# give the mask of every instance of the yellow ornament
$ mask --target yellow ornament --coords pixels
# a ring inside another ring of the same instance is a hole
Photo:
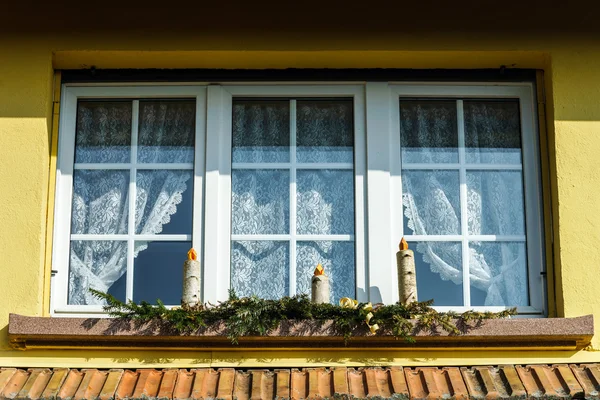
[[[364,307],[363,305],[363,310],[367,311],[371,311],[373,308],[372,303],[371,302],[367,303]]]
[[[377,333],[376,332],[379,328],[378,324],[374,324],[370,326],[369,325],[370,331],[373,334]]]
[[[354,309],[358,308],[358,301],[350,298],[348,297],[343,297],[345,298],[341,298],[339,302],[339,305],[344,308]]]

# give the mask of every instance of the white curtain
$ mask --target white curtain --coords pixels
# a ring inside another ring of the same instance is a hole
[[[124,170],[74,170],[71,234],[87,235],[128,234],[130,169]],[[191,102],[153,102],[140,102],[138,161],[144,163],[193,162],[195,105]],[[86,102],[79,105],[77,126],[76,163],[129,162],[130,149],[131,103],[105,102]],[[127,272],[127,241],[91,240],[80,240],[71,242],[69,286],[69,304],[98,304],[98,300],[91,296],[89,287],[105,292]],[[175,212],[192,175],[192,170],[142,170],[136,171],[135,234],[159,234]],[[147,248],[147,242],[136,241],[134,248],[134,257]]]
[[[522,177],[520,170],[467,170],[467,208],[468,232],[472,235],[525,235]],[[403,206],[408,227],[415,235],[457,235],[461,233],[459,190],[459,174],[457,170],[403,170]],[[470,242],[468,254],[470,285],[485,292],[485,303],[472,305],[511,306],[528,305],[526,251],[524,242]],[[464,101],[466,161],[470,163],[484,163],[521,164],[518,102]],[[403,152],[403,162],[434,163],[458,162],[455,102],[424,103],[412,102],[401,109]],[[463,283],[461,244],[442,242],[419,242],[416,248],[429,268],[442,279],[459,285]]]
[[[310,235],[354,234],[354,190],[352,169],[334,170],[325,166],[320,169],[300,169],[296,171],[296,210],[290,210],[290,169],[232,169],[232,233],[236,235],[272,235],[289,233],[291,213],[296,216],[296,233]],[[310,163],[353,162],[353,110],[351,101],[309,101],[297,100],[297,119],[296,158],[298,162]],[[239,101],[234,103],[233,120],[233,161],[252,163],[263,162],[288,162],[290,158],[289,101]],[[290,241],[233,240],[231,257],[232,271],[231,284],[238,295],[246,296],[255,294],[263,298],[280,298],[290,294]],[[343,296],[355,297],[354,241],[313,240],[296,242],[296,293],[310,293],[310,280],[317,264],[322,263],[329,277],[332,292],[331,301],[336,302]]]

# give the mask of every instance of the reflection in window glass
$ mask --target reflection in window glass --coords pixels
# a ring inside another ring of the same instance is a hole
[[[127,241],[76,240],[71,242],[69,272],[68,304],[103,304],[100,300],[93,296],[89,290],[90,288],[111,294],[121,301],[126,301],[125,286],[115,283],[120,277],[126,273],[127,265]]]
[[[169,100],[154,101],[142,100],[139,105],[138,161],[142,163],[192,163],[194,159],[195,117],[195,101]]]
[[[128,163],[130,159],[131,131],[132,117],[132,105],[130,101],[79,101],[77,115],[75,159],[75,163]]]
[[[529,306],[527,268],[525,243],[513,242],[471,242],[469,246],[470,256],[469,260],[471,289],[471,306],[501,306],[509,304],[513,306]]]
[[[410,247],[415,249],[415,259],[417,282],[417,292],[419,301],[424,301],[434,299],[434,306],[461,306],[464,304],[463,297],[463,289],[462,254],[460,242],[419,242],[417,243],[409,243]]]
[[[193,187],[192,170],[138,170],[136,176],[136,234],[192,234],[192,210],[193,204],[192,199]]]
[[[464,100],[465,135],[466,157],[467,163],[521,164],[521,136],[519,104],[518,100]]]
[[[135,246],[137,255],[134,261],[133,299],[135,302],[146,301],[154,304],[158,298],[166,305],[181,305],[183,278],[183,263],[187,258],[187,251],[192,247],[191,242],[179,242],[155,241],[153,242],[136,242]]]
[[[235,100],[233,105],[232,138],[232,162],[289,162],[290,158],[289,149],[290,144],[289,125],[289,100]]]
[[[285,241],[233,241],[231,258],[232,274],[231,285],[238,296],[247,296],[256,295],[261,298],[276,299],[289,295],[289,243]]]
[[[458,163],[458,139],[456,102],[440,100],[408,100],[400,99],[400,118],[401,152],[402,163]]]
[[[297,161],[303,163],[319,162],[326,163],[353,163],[353,144],[354,140],[353,117],[353,100],[297,100]]]

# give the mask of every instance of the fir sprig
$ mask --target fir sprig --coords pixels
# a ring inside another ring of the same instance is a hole
[[[239,338],[245,336],[263,336],[275,329],[285,320],[306,321],[332,321],[336,330],[348,341],[354,333],[368,328],[364,321],[370,311],[373,315],[369,324],[377,324],[383,331],[410,342],[414,342],[413,334],[419,330],[435,331],[440,330],[452,335],[462,334],[472,324],[480,324],[483,320],[503,318],[516,314],[515,308],[495,313],[470,311],[462,313],[441,313],[432,308],[433,301],[416,302],[406,305],[399,303],[388,305],[379,304],[371,308],[364,303],[359,303],[355,309],[329,304],[313,304],[306,294],[274,300],[261,299],[256,296],[238,298],[234,291],[230,289],[228,300],[214,305],[210,304],[191,307],[167,308],[159,299],[155,305],[145,302],[136,303],[132,301],[122,302],[110,294],[90,289],[93,295],[107,304],[103,308],[110,316],[139,323],[161,321],[181,334],[191,333],[209,325],[221,322],[225,324],[227,336],[236,345]]]

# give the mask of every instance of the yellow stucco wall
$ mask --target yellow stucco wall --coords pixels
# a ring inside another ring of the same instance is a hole
[[[33,316],[45,315],[49,293],[45,289],[48,277],[44,273],[49,180],[52,176],[50,136],[53,69],[86,67],[109,68],[281,68],[290,67],[337,68],[385,67],[390,68],[497,68],[501,65],[543,69],[546,77],[548,138],[549,149],[543,153],[548,159],[551,193],[545,193],[552,206],[554,237],[554,260],[556,314],[571,317],[593,313],[596,317],[596,330],[600,330],[600,298],[596,290],[600,269],[600,201],[597,194],[600,186],[600,86],[600,52],[595,45],[573,40],[551,41],[540,38],[515,37],[476,37],[469,39],[433,35],[402,38],[302,42],[300,38],[278,38],[260,47],[261,38],[248,38],[242,45],[234,39],[195,38],[171,36],[148,37],[74,36],[37,37],[22,39],[0,38],[0,220],[0,366],[126,366],[171,367],[244,365],[251,366],[271,362],[283,366],[351,364],[452,365],[576,362],[600,361],[600,351],[495,351],[329,352],[325,354],[312,352],[240,352],[67,351],[18,351],[9,349],[6,335],[9,312]],[[600,350],[600,335],[595,336],[592,348]]]

